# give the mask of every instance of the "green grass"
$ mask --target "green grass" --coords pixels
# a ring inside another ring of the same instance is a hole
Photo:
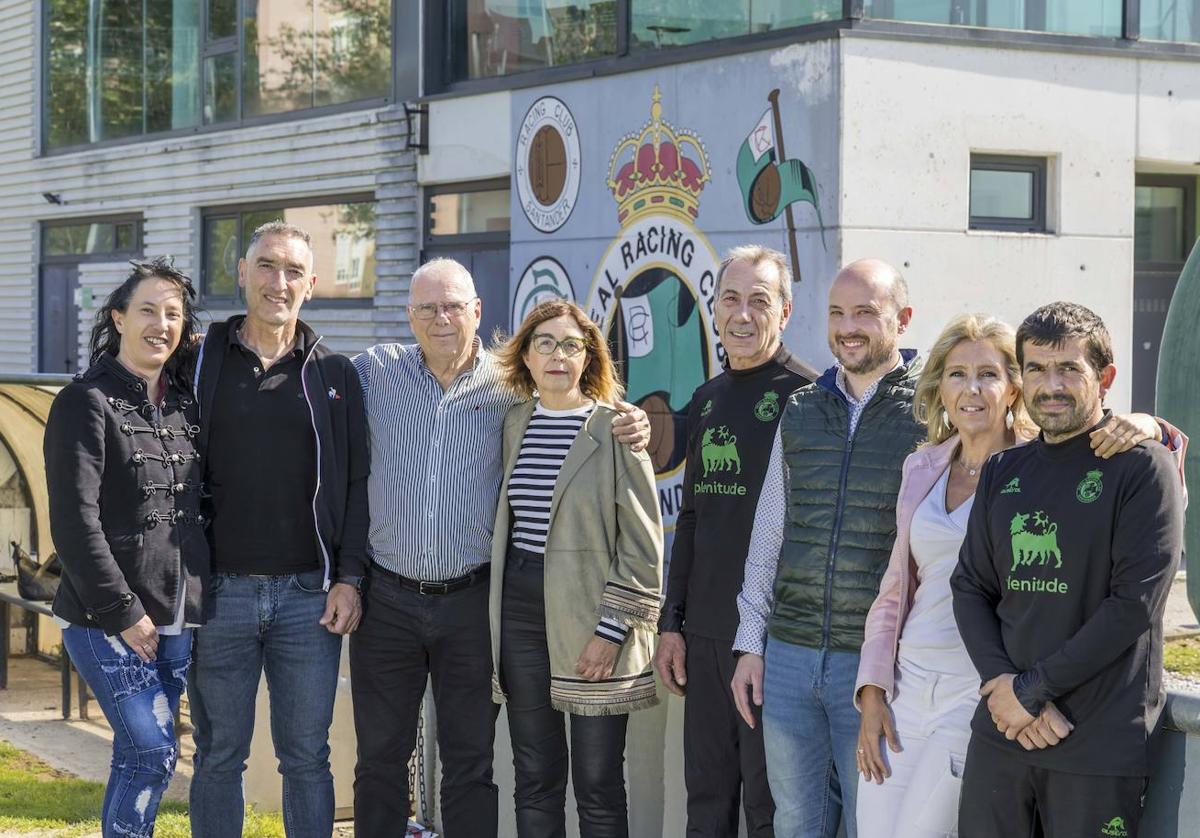
[[[60,838],[72,838],[100,831],[99,813],[104,793],[103,784],[83,780],[53,768],[35,757],[0,740],[0,814],[0,831],[40,832]],[[186,803],[165,800],[160,808],[155,831],[156,838],[187,838],[190,834]],[[248,808],[243,835],[247,838],[284,838],[283,823],[278,815],[260,813]]]
[[[1168,671],[1185,676],[1200,677],[1200,638],[1184,638],[1166,643],[1164,647],[1164,668]]]

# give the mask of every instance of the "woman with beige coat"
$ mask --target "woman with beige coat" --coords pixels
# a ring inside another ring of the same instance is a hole
[[[510,409],[504,427],[505,476],[494,530],[490,588],[495,701],[506,704],[514,757],[517,832],[520,836],[542,838],[566,835],[565,800],[568,760],[564,713],[571,715],[569,756],[582,838],[624,838],[628,832],[623,766],[628,713],[659,703],[651,664],[662,582],[662,530],[653,470],[646,452],[634,452],[612,439],[611,426],[620,389],[605,340],[594,324],[575,303],[555,301],[540,304],[495,355],[511,388],[530,399]]]

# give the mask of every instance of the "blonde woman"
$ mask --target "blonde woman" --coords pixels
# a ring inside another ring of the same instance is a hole
[[[897,506],[897,536],[880,591],[867,618],[854,700],[862,712],[857,759],[864,781],[858,791],[857,813],[860,835],[902,838],[955,836],[961,772],[970,736],[970,721],[979,701],[980,680],[959,635],[952,609],[949,575],[956,565],[981,467],[992,454],[1030,439],[1037,433],[1024,410],[1013,328],[997,319],[981,315],[963,315],[951,321],[934,344],[914,394],[913,414],[928,426],[928,443],[906,458]],[[1181,451],[1186,442],[1175,428],[1144,414],[1113,418],[1091,436],[1096,455],[1107,458],[1148,439],[1163,438]],[[1029,733],[1021,734],[1026,748],[1052,745],[1071,733],[1071,723],[1051,704]]]
[[[624,838],[628,833],[623,767],[627,714],[659,703],[651,664],[662,577],[662,529],[653,472],[648,456],[615,442],[611,430],[620,389],[606,343],[596,326],[575,303],[556,301],[540,304],[495,355],[510,387],[529,400],[510,409],[504,425],[505,474],[494,531],[491,570],[491,620],[496,702],[505,702],[514,755],[517,832],[524,838],[566,836],[565,795],[569,758],[582,838]],[[571,714],[569,757],[564,717]]]

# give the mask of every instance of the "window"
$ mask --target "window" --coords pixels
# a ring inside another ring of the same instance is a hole
[[[1200,42],[1200,6],[1193,2],[1179,2],[1175,0],[1140,0],[1140,38],[1150,40]]]
[[[1140,175],[1135,190],[1135,230],[1134,235],[1135,263],[1140,265],[1151,264],[1181,265],[1186,261],[1192,242],[1191,190],[1187,186],[1175,184],[1183,179]]]
[[[1102,37],[1122,37],[1123,0],[866,0],[863,13],[869,17],[908,21],[1062,33]]]
[[[632,51],[653,50],[724,38],[741,36],[842,18],[843,12],[842,0],[727,0],[715,3],[704,0],[631,0],[631,34],[630,47]]]
[[[117,220],[48,222],[41,226],[41,251],[43,259],[50,257],[64,257],[69,261],[92,258],[131,256],[141,252],[141,221],[137,219],[119,219]]]
[[[448,5],[451,30],[455,44],[455,77],[472,79],[508,75],[533,69],[563,65],[615,55],[617,51],[617,4],[626,0],[454,0]]]
[[[971,159],[969,198],[969,228],[1026,232],[1044,232],[1046,228],[1046,159],[1040,158],[974,155]]]
[[[203,218],[203,250],[202,291],[205,297],[231,300],[240,299],[237,268],[239,260],[245,254],[252,232],[262,224],[279,219],[299,226],[311,235],[314,258],[314,273],[318,277],[312,299],[323,302],[368,300],[374,297],[376,281],[376,246],[375,201],[368,197],[351,197],[337,203],[290,205],[261,205],[244,208],[209,210]]]
[[[46,0],[46,146],[53,149],[236,121],[247,118],[385,97],[391,92],[392,0],[75,0]]]
[[[457,192],[442,192],[431,194],[428,199],[429,211],[428,236],[435,237],[505,233],[510,230],[510,189],[504,188]]]

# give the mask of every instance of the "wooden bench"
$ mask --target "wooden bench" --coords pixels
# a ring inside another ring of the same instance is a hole
[[[0,583],[0,624],[3,628],[3,634],[0,638],[0,689],[8,689],[8,646],[10,623],[10,607],[14,606],[33,613],[48,616],[53,616],[48,603],[29,600],[21,597],[15,583]],[[72,701],[71,678],[72,667],[69,656],[64,648],[61,654],[62,716],[65,720],[70,718]],[[77,676],[79,697],[79,714],[81,719],[88,719],[88,688],[83,678]]]

